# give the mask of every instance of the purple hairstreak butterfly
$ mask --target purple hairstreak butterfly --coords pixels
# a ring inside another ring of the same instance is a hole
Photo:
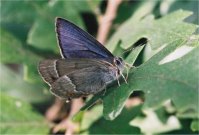
[[[62,59],[48,60],[44,60],[39,63],[39,72],[42,77],[46,83],[50,84],[50,91],[56,96],[68,100],[75,98],[87,96],[91,94],[95,94],[105,89],[107,85],[115,80],[119,82],[118,77],[123,76],[122,72],[126,65],[122,58],[115,56],[110,52],[100,43],[89,34],[74,24],[64,19],[60,18],[56,18],[56,29],[57,37],[62,57]]]

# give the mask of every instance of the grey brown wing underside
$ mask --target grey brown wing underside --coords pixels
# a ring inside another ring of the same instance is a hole
[[[51,92],[58,96],[62,98],[73,98],[85,96],[97,93],[103,90],[106,86],[108,82],[108,81],[112,81],[114,80],[114,76],[107,71],[104,71],[99,68],[93,67],[91,68],[87,68],[79,70],[75,71],[77,72],[72,72],[71,74],[65,75],[56,80],[51,86]]]
[[[106,87],[107,83],[112,81],[117,78],[116,77],[116,69],[107,64],[100,61],[84,59],[69,59],[65,60],[48,60],[44,61],[39,64],[39,71],[45,81],[51,86],[51,90],[53,94],[62,98],[74,98],[84,96],[86,96],[90,94],[94,94],[102,90]]]
[[[43,78],[49,85],[53,83],[55,81],[60,77],[64,75],[66,75],[72,72],[74,72],[81,69],[90,67],[103,65],[103,63],[98,61],[98,62],[94,60],[84,59],[62,59],[58,60],[45,60],[40,62],[38,68],[39,72]]]
[[[59,78],[53,83],[52,83],[50,91],[56,96],[60,97],[61,98],[69,99],[83,96],[81,92],[76,91],[76,87],[67,75],[65,75]]]

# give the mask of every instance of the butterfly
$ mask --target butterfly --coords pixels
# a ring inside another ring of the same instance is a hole
[[[39,63],[38,69],[40,74],[45,82],[51,86],[50,91],[56,96],[68,100],[81,97],[87,96],[91,94],[95,94],[102,91],[102,90],[106,89],[106,86],[115,80],[118,80],[118,85],[119,83],[118,78],[122,75],[124,79],[125,79],[122,73],[126,65],[123,59],[115,56],[93,37],[89,34],[74,24],[62,18],[56,18],[56,30],[58,42],[60,49],[61,54],[63,59],[48,60],[44,60]]]

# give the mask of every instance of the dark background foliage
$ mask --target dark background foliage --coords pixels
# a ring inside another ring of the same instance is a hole
[[[124,83],[119,87],[116,85],[109,87],[105,95],[98,94],[86,100],[87,104],[79,113],[75,115],[76,122],[80,124],[76,132],[80,134],[138,134],[142,133],[147,134],[157,134],[161,133],[168,134],[197,134],[199,129],[198,94],[199,66],[198,59],[199,55],[198,30],[198,20],[199,4],[197,0],[185,0],[181,1],[175,0],[156,1],[156,0],[143,1],[126,0],[121,3],[118,8],[116,17],[113,21],[105,45],[113,53],[124,58],[127,63],[134,64],[137,68],[132,69],[129,74],[128,85]],[[19,1],[1,0],[0,6],[1,14],[0,57],[1,61],[0,74],[1,79],[0,84],[1,96],[0,129],[1,134],[47,134],[52,133],[52,123],[47,121],[44,114],[55,101],[55,97],[48,91],[49,87],[45,84],[39,75],[37,69],[38,62],[43,59],[56,58],[61,58],[57,44],[54,23],[56,17],[61,17],[69,20],[96,37],[98,33],[100,15],[105,14],[107,7],[107,1],[93,0],[68,0],[64,1],[60,0],[51,0],[33,1],[21,0]],[[85,108],[100,98],[103,103],[98,103],[87,111]],[[129,101],[134,103],[138,100],[139,104],[128,106]],[[65,105],[66,109],[62,109],[65,114],[70,108]],[[53,122],[56,126],[63,118]],[[165,59],[170,54],[172,58]],[[138,44],[144,44],[142,47]],[[181,55],[172,55],[172,53]]]

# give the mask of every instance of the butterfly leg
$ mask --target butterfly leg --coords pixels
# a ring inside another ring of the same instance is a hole
[[[128,84],[127,80],[126,79],[122,73],[121,74],[121,75],[123,78],[126,84]]]
[[[117,83],[118,81],[118,86],[120,86],[119,77],[117,73],[116,72]]]
[[[118,80],[117,78],[118,86],[120,86],[119,78]]]
[[[128,76],[130,68],[132,68],[136,67],[128,63],[125,63],[125,66],[127,71],[126,80],[128,79]]]
[[[131,68],[135,67],[134,66],[128,63],[125,63],[126,67]]]
[[[102,95],[104,96],[106,92],[106,86]]]
[[[126,69],[127,73],[125,79],[127,80],[128,79],[128,75],[129,71],[128,67],[126,65]]]

